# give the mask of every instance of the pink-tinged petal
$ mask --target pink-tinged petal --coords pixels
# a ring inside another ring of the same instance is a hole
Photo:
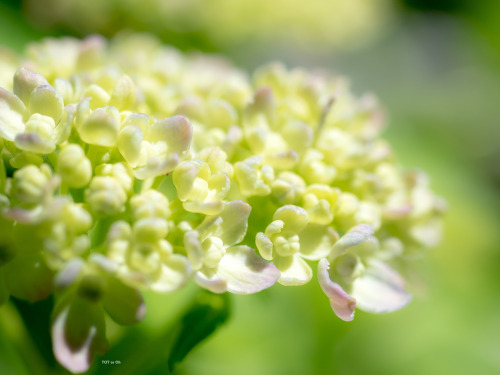
[[[278,269],[281,273],[280,277],[278,281],[281,284],[287,286],[295,286],[302,285],[307,283],[311,280],[312,276],[312,271],[310,267],[300,256],[296,254],[296,255],[284,257],[276,257],[273,261]]]
[[[187,117],[181,115],[177,115],[172,117],[160,120],[152,124],[150,131],[147,138],[152,142],[165,142],[168,147],[168,152],[175,152],[182,156],[187,152],[190,146],[193,132],[192,125]]]
[[[68,307],[62,311],[55,320],[52,329],[52,337],[54,354],[60,364],[73,373],[84,373],[90,366],[90,348],[92,340],[94,337],[96,332],[96,328],[92,327],[87,338],[81,347],[77,350],[73,351],[66,342],[65,335],[65,328],[69,307]]]
[[[13,90],[14,94],[18,96],[25,104],[29,103],[30,96],[33,90],[37,87],[41,85],[47,85],[49,84],[45,78],[40,74],[31,71],[23,67],[19,68],[14,75],[13,84]]]
[[[60,364],[73,373],[82,373],[88,370],[92,362],[93,357],[95,353],[103,353],[107,351],[108,345],[105,336],[105,322],[104,313],[100,304],[90,302],[78,297],[74,298],[70,297],[62,300],[60,304],[55,308],[55,318],[51,328],[53,351],[55,356]]]
[[[221,260],[217,272],[217,276],[226,281],[228,291],[237,294],[250,294],[255,293],[270,287],[279,279],[280,273],[276,266],[264,260],[256,254],[254,250],[247,246],[236,246],[228,249],[225,255]]]
[[[340,255],[346,251],[350,248],[356,246],[370,238],[374,232],[374,228],[368,224],[360,224],[350,229],[344,236],[343,236],[337,241],[333,247],[331,256],[334,258]]]
[[[337,316],[344,321],[352,321],[354,318],[354,310],[356,306],[356,299],[347,294],[340,285],[331,280],[329,274],[329,263],[327,259],[323,257],[318,264],[318,277],[321,288],[330,300],[331,307]]]
[[[44,140],[36,133],[23,133],[21,134],[17,134],[15,138],[15,143],[18,148],[25,151],[42,154],[48,154],[54,151],[56,147],[55,143]]]
[[[209,277],[201,272],[195,272],[195,280],[197,284],[206,289],[214,293],[220,294],[227,291],[227,285],[226,281],[220,278],[216,274]]]
[[[405,281],[400,275],[385,263],[377,260],[372,260],[368,265],[363,275],[354,280],[352,287],[352,295],[356,298],[358,307],[363,310],[368,312],[377,313],[391,312],[400,309],[410,302],[411,296],[405,289]]]

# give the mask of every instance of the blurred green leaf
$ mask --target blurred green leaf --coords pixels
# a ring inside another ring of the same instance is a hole
[[[203,291],[197,298],[191,307],[182,318],[179,324],[179,329],[177,334],[168,359],[168,366],[170,371],[188,355],[192,349],[215,332],[221,325],[228,321],[230,314],[230,299],[228,293],[219,295]]]

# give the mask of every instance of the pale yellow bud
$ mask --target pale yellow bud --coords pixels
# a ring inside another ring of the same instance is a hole
[[[84,153],[83,149],[78,144],[71,144],[62,149],[58,156],[57,172],[61,177],[64,183],[73,188],[81,188],[85,186],[89,183],[92,176],[92,167],[91,163]]]

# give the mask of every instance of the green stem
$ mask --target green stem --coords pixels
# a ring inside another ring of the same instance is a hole
[[[193,283],[186,286],[184,290],[176,293],[180,293],[182,300],[178,301],[169,301],[174,303],[169,303],[172,309],[177,309],[166,322],[164,322],[163,328],[154,330],[154,332],[146,331],[139,326],[129,330],[125,335],[118,345],[116,345],[105,355],[106,359],[115,360],[119,360],[123,363],[115,368],[108,375],[128,375],[158,373],[154,369],[162,368],[161,373],[167,374],[167,358],[178,330],[182,318],[191,307],[199,296],[201,289]],[[129,343],[143,343],[147,341],[149,348],[156,348],[161,350],[138,350],[136,344],[132,345]],[[156,294],[153,298],[159,298]]]
[[[60,374],[62,370],[55,360],[52,354],[52,347],[50,337],[50,306],[51,302],[47,300],[32,304],[18,300],[13,299],[0,309],[0,325],[2,334],[2,338],[6,338],[6,352],[1,353],[10,359],[10,363],[15,367],[15,374]]]

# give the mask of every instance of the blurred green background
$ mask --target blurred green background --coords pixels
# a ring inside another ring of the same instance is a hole
[[[402,310],[388,315],[372,315],[357,311],[354,322],[346,323],[335,317],[316,281],[302,287],[287,288],[278,285],[256,296],[232,296],[232,319],[212,336],[197,347],[174,372],[178,374],[222,375],[341,374],[413,374],[418,375],[500,374],[500,1],[428,0],[243,1],[161,0],[121,1],[3,0],[0,4],[0,44],[20,52],[29,41],[49,36],[71,35],[80,36],[95,32],[110,36],[123,28],[156,33],[163,41],[186,51],[198,50],[222,54],[247,71],[268,60],[283,60],[290,66],[322,67],[350,77],[355,93],[360,94],[367,90],[376,93],[388,113],[389,123],[385,135],[396,150],[403,165],[420,167],[429,173],[434,190],[447,200],[449,209],[445,219],[444,241],[424,258],[415,260],[417,271],[412,278],[414,301]],[[109,326],[112,349],[95,363],[90,372],[96,374],[167,374],[168,327],[195,291],[194,285],[168,296],[146,295],[149,313],[143,323],[125,331]],[[53,371],[42,362],[42,355],[11,304],[0,309],[0,374],[43,374]],[[114,366],[100,364],[100,359],[118,360],[123,364]]]

